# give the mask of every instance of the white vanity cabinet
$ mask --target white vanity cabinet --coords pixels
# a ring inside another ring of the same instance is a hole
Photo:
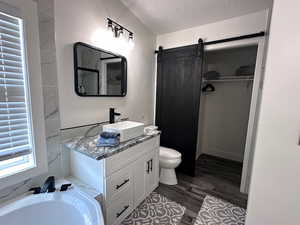
[[[140,143],[136,144],[129,148],[101,160],[97,160],[76,151],[71,151],[70,162],[71,175],[94,188],[103,194],[103,211],[105,212],[106,224],[109,225],[116,225],[121,223],[147,196],[158,186],[159,178],[159,135]]]

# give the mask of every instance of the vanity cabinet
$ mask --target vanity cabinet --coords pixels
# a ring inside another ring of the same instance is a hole
[[[118,225],[158,186],[159,178],[159,135],[150,139],[132,146],[120,152],[103,159],[99,160],[94,159],[77,151],[71,151],[70,160],[70,165],[71,175],[94,188],[103,194],[103,209],[107,225]]]

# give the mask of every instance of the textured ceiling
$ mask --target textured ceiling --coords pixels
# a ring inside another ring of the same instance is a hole
[[[120,0],[130,10],[153,32],[156,34],[161,34],[175,31],[222,20],[228,19],[234,17],[239,16],[269,8],[272,6],[272,0]]]

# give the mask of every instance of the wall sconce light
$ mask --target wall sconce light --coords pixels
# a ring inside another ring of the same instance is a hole
[[[129,33],[129,41],[128,39],[129,43],[129,47],[131,50],[134,46],[133,33]]]
[[[129,40],[133,40],[133,33],[129,33]]]
[[[113,27],[112,22],[113,21],[109,20],[108,21],[107,27],[109,31],[113,32]]]
[[[127,36],[128,42],[133,42],[133,32],[129,30],[123,26],[114,21],[109,18],[107,18],[107,23],[108,31],[112,33],[115,38],[124,38],[124,40]]]

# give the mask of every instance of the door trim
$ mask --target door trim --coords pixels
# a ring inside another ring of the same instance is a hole
[[[258,43],[258,47],[256,64],[253,84],[253,88],[251,100],[250,111],[248,125],[246,141],[244,156],[243,164],[242,177],[240,189],[241,193],[248,193],[250,188],[250,182],[252,170],[252,166],[254,153],[257,129],[257,125],[259,114],[259,110],[261,101],[261,97],[263,85],[264,66],[265,38],[262,38]]]
[[[205,46],[205,51],[211,51],[225,49],[235,48],[254,45],[258,46],[256,63],[255,70],[251,100],[248,125],[247,130],[243,163],[242,176],[240,187],[240,191],[243,193],[248,193],[250,188],[250,183],[252,168],[252,164],[254,152],[255,143],[257,128],[257,123],[258,119],[259,109],[261,98],[261,93],[263,85],[264,64],[265,60],[265,44],[267,37],[266,35],[265,37],[261,37],[244,40],[235,41],[230,43],[222,43],[214,45],[209,46]]]

